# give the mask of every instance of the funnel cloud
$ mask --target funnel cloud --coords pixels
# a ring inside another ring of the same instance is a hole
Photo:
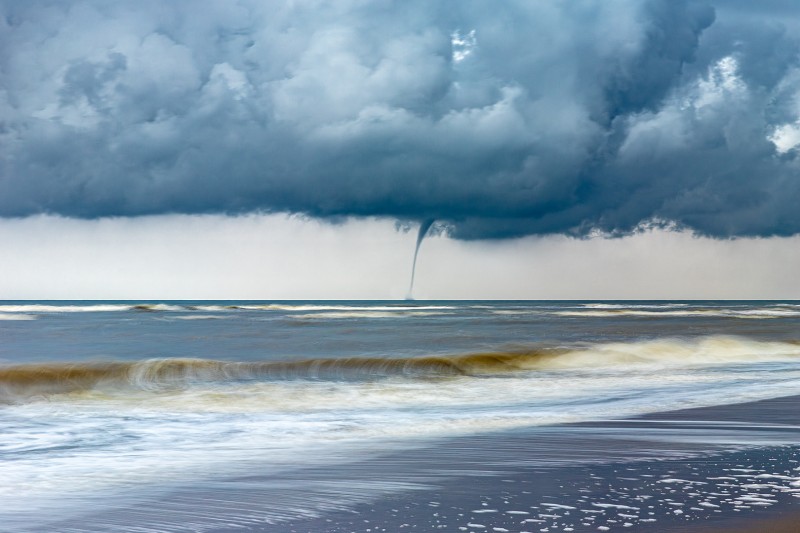
[[[800,232],[800,39],[800,9],[792,2],[644,0],[437,3],[424,0],[256,2],[67,0],[0,1],[0,218],[47,214],[90,219],[161,214],[299,213],[322,219],[372,216],[445,223],[451,236],[461,239],[486,239],[548,234],[621,236],[652,227],[685,229],[711,237],[792,235]]]
[[[416,270],[416,265],[420,247],[424,238],[435,221],[432,218],[421,222],[418,232],[412,264],[411,277],[408,293],[406,299],[409,300],[413,299],[413,292]]]

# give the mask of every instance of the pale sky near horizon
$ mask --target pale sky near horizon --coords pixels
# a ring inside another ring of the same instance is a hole
[[[416,298],[800,298],[796,275],[800,262],[800,6],[796,0],[591,0],[516,2],[401,0],[294,0],[289,2],[191,0],[116,2],[101,0],[0,0],[0,298],[403,298],[407,294],[416,230],[396,231],[395,220],[414,226],[434,220],[448,231],[425,240],[419,258]]]
[[[407,293],[417,228],[401,233],[389,219],[351,220],[338,225],[285,215],[255,215],[240,217],[206,216],[166,216],[85,221],[44,216],[0,221],[0,250],[4,251],[0,271],[0,299],[403,299]],[[800,299],[797,271],[800,266],[800,238],[717,240],[693,237],[686,233],[656,231],[619,239],[579,239],[557,236],[490,241],[460,241],[441,236],[429,236],[421,246],[414,297],[418,299]]]

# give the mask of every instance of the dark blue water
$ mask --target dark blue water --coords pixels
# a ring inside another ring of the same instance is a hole
[[[0,359],[6,363],[42,361],[112,359],[132,360],[156,357],[190,357],[229,360],[249,360],[315,357],[449,355],[538,344],[563,345],[652,339],[674,336],[685,338],[709,335],[735,335],[764,340],[790,340],[799,337],[800,305],[792,302],[730,302],[708,301],[680,302],[474,302],[466,301],[406,302],[344,301],[340,302],[190,301],[71,301],[13,302],[0,302]],[[5,316],[32,320],[1,320]]]

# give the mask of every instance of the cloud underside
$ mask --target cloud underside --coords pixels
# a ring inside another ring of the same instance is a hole
[[[707,4],[674,0],[475,3],[471,2],[384,1],[211,2],[195,1],[112,3],[101,1],[0,1],[0,217],[17,217],[45,213],[84,218],[174,213],[295,212],[317,217],[378,216],[447,222],[454,238],[499,238],[532,234],[623,235],[651,226],[686,229],[716,237],[800,234],[800,67],[795,9],[784,2]]]

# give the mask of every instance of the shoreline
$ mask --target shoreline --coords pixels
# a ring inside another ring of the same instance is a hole
[[[274,519],[253,519],[246,524],[247,531],[278,533],[363,533],[416,531],[584,533],[601,531],[643,533],[711,533],[800,532],[799,488],[792,484],[800,479],[800,428],[796,423],[800,395],[740,404],[669,411],[635,418],[558,426],[546,426],[447,439],[355,462],[269,474],[258,473],[180,488],[136,506],[111,509],[49,524],[49,531],[104,532],[126,523],[164,531],[167,524],[181,524],[194,515],[209,517],[217,526],[205,523],[205,533],[235,533],[243,530],[230,517],[273,515]]]
[[[752,415],[757,411],[760,424],[784,424],[791,425],[800,423],[800,416],[793,413],[793,407],[800,406],[800,395],[795,395],[739,404],[673,411],[664,414],[676,419],[696,419],[697,417],[710,416],[717,420],[730,421],[751,421]],[[800,500],[790,501],[772,510],[769,517],[753,516],[747,514],[736,517],[721,517],[712,523],[700,524],[680,530],[686,533],[800,533]],[[656,418],[656,415],[648,415],[642,418]]]
[[[457,439],[425,450],[365,463],[361,468],[378,468],[403,463],[410,474],[426,464],[458,473],[436,479],[432,488],[411,493],[391,494],[342,512],[329,513],[316,519],[294,521],[262,530],[300,533],[422,530],[559,532],[618,531],[649,533],[787,533],[800,531],[800,489],[792,485],[800,476],[800,427],[796,426],[800,395],[739,404],[668,411],[630,419],[530,429],[525,431]],[[702,443],[705,437],[716,441]]]
[[[792,512],[784,512],[785,516],[767,519],[752,519],[746,518],[737,524],[733,522],[724,524],[720,524],[714,527],[709,527],[693,529],[686,529],[684,533],[798,533],[800,530],[800,510],[795,510]]]

